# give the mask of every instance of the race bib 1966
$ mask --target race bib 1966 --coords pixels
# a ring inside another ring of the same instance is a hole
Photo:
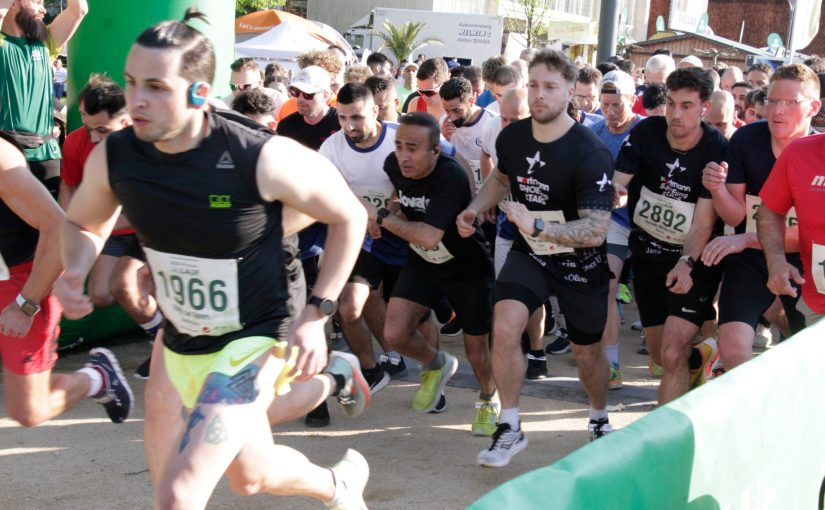
[[[179,332],[192,336],[218,336],[242,329],[240,318],[237,267],[237,259],[207,259],[166,253],[144,248],[153,275],[157,301],[165,316]]]
[[[636,225],[658,240],[677,245],[682,245],[692,223],[695,204],[676,200],[659,195],[642,186],[640,197],[635,209],[633,220]]]
[[[561,246],[557,244],[528,236],[522,233],[523,237],[536,255],[554,255],[564,253],[569,253],[574,252],[574,248]],[[563,211],[529,211],[534,218],[541,219],[547,224],[565,224],[565,220]]]
[[[757,233],[757,213],[762,201],[760,197],[751,195],[746,195],[746,233]],[[786,226],[791,227],[797,225],[797,218],[795,208],[791,208],[786,215]]]
[[[825,295],[825,246],[814,243],[812,243],[812,251],[811,268],[815,284],[818,292]]]
[[[444,242],[440,242],[435,248],[429,250],[414,243],[410,243],[409,246],[423,259],[428,262],[435,264],[442,264],[453,259],[454,257],[447,249],[443,243]]]
[[[389,205],[391,197],[391,190],[384,190],[366,187],[352,187],[353,193],[359,198],[365,202],[372,205],[377,208],[387,208]]]
[[[2,254],[0,254],[0,281],[5,281],[10,280],[10,273],[8,267],[5,262],[2,256]]]

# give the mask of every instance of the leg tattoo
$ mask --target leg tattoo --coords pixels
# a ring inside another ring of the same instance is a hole
[[[256,378],[260,370],[258,365],[250,365],[231,377],[220,373],[214,372],[209,375],[199,397],[198,402],[212,404],[220,403],[233,404],[245,404],[254,402],[259,394],[259,390]]]
[[[210,444],[219,444],[225,442],[229,436],[228,431],[221,418],[220,415],[216,415],[207,428],[204,441]]]
[[[201,412],[199,407],[196,407],[192,412],[189,418],[186,430],[181,441],[179,449],[179,454],[185,449],[188,444],[190,440],[190,433],[199,423],[205,419],[205,417]]]

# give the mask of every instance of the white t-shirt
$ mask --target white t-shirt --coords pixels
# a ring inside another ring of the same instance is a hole
[[[500,105],[498,101],[494,101],[485,107],[486,110],[497,115],[500,115]]]
[[[395,149],[395,138],[398,124],[384,121],[381,127],[381,134],[377,142],[371,148],[360,148],[350,141],[346,136],[343,130],[338,131],[325,140],[318,151],[333,163],[340,172],[347,183],[362,200],[368,196],[358,193],[365,190],[370,190],[370,196],[385,194],[388,200],[394,188],[389,178],[383,169],[385,160]],[[376,203],[371,200],[378,207],[386,207]]]
[[[482,133],[482,145],[481,147],[483,152],[491,157],[494,166],[498,165],[498,159],[495,146],[496,140],[502,129],[501,121],[499,116],[496,122],[487,122]]]
[[[456,129],[451,136],[450,141],[458,153],[469,162],[473,171],[475,190],[478,191],[482,181],[480,170],[480,165],[482,138],[482,134],[485,126],[490,123],[499,123],[499,116],[483,108],[476,119]]]

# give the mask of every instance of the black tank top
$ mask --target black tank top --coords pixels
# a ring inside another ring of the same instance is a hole
[[[281,202],[266,202],[260,195],[256,180],[256,168],[261,148],[271,138],[213,114],[207,114],[208,133],[197,148],[178,154],[168,154],[158,151],[153,144],[140,141],[131,127],[107,137],[108,164],[110,185],[145,248],[159,252],[201,259],[234,259],[237,263],[237,282],[240,329],[217,336],[181,333],[168,319],[165,323],[164,344],[173,351],[186,354],[214,353],[233,340],[258,335],[285,339],[288,326],[287,291],[282,244]],[[161,279],[154,268],[156,294],[171,291],[179,303],[197,307],[205,302],[223,304],[226,296],[220,293],[210,294],[209,274],[203,274],[194,284],[184,276],[183,281],[169,282]],[[161,307],[166,316],[173,315]]]
[[[4,202],[0,200],[0,255],[9,268],[33,259],[39,237],[39,233],[13,212]],[[0,137],[16,147],[10,150],[21,150],[19,145],[14,141],[12,137],[4,132],[0,131]],[[41,183],[45,184],[45,175],[38,175],[38,171],[31,171]]]

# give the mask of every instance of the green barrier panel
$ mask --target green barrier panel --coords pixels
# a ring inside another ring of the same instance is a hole
[[[128,52],[138,35],[148,27],[160,21],[172,19],[180,20],[187,8],[194,5],[208,16],[209,25],[194,19],[191,24],[210,38],[216,50],[216,71],[214,96],[220,97],[229,93],[230,70],[229,66],[234,58],[234,2],[223,0],[147,0],[140,2],[129,2],[121,0],[88,0],[89,12],[70,41],[68,51],[69,63],[68,68],[69,130],[81,126],[76,103],[77,94],[86,82],[90,73],[106,73],[123,86],[123,70]]]
[[[747,509],[822,509],[825,505],[825,409],[822,398],[825,393],[822,365],[825,358],[825,320],[744,365],[638,420],[629,426],[580,449],[552,465],[533,471],[500,486],[473,504],[471,510],[530,509]]]
[[[60,326],[61,330],[58,342],[58,350],[61,351],[97,343],[110,338],[141,329],[118,305],[102,308],[97,308],[89,315],[78,320],[62,319]]]

